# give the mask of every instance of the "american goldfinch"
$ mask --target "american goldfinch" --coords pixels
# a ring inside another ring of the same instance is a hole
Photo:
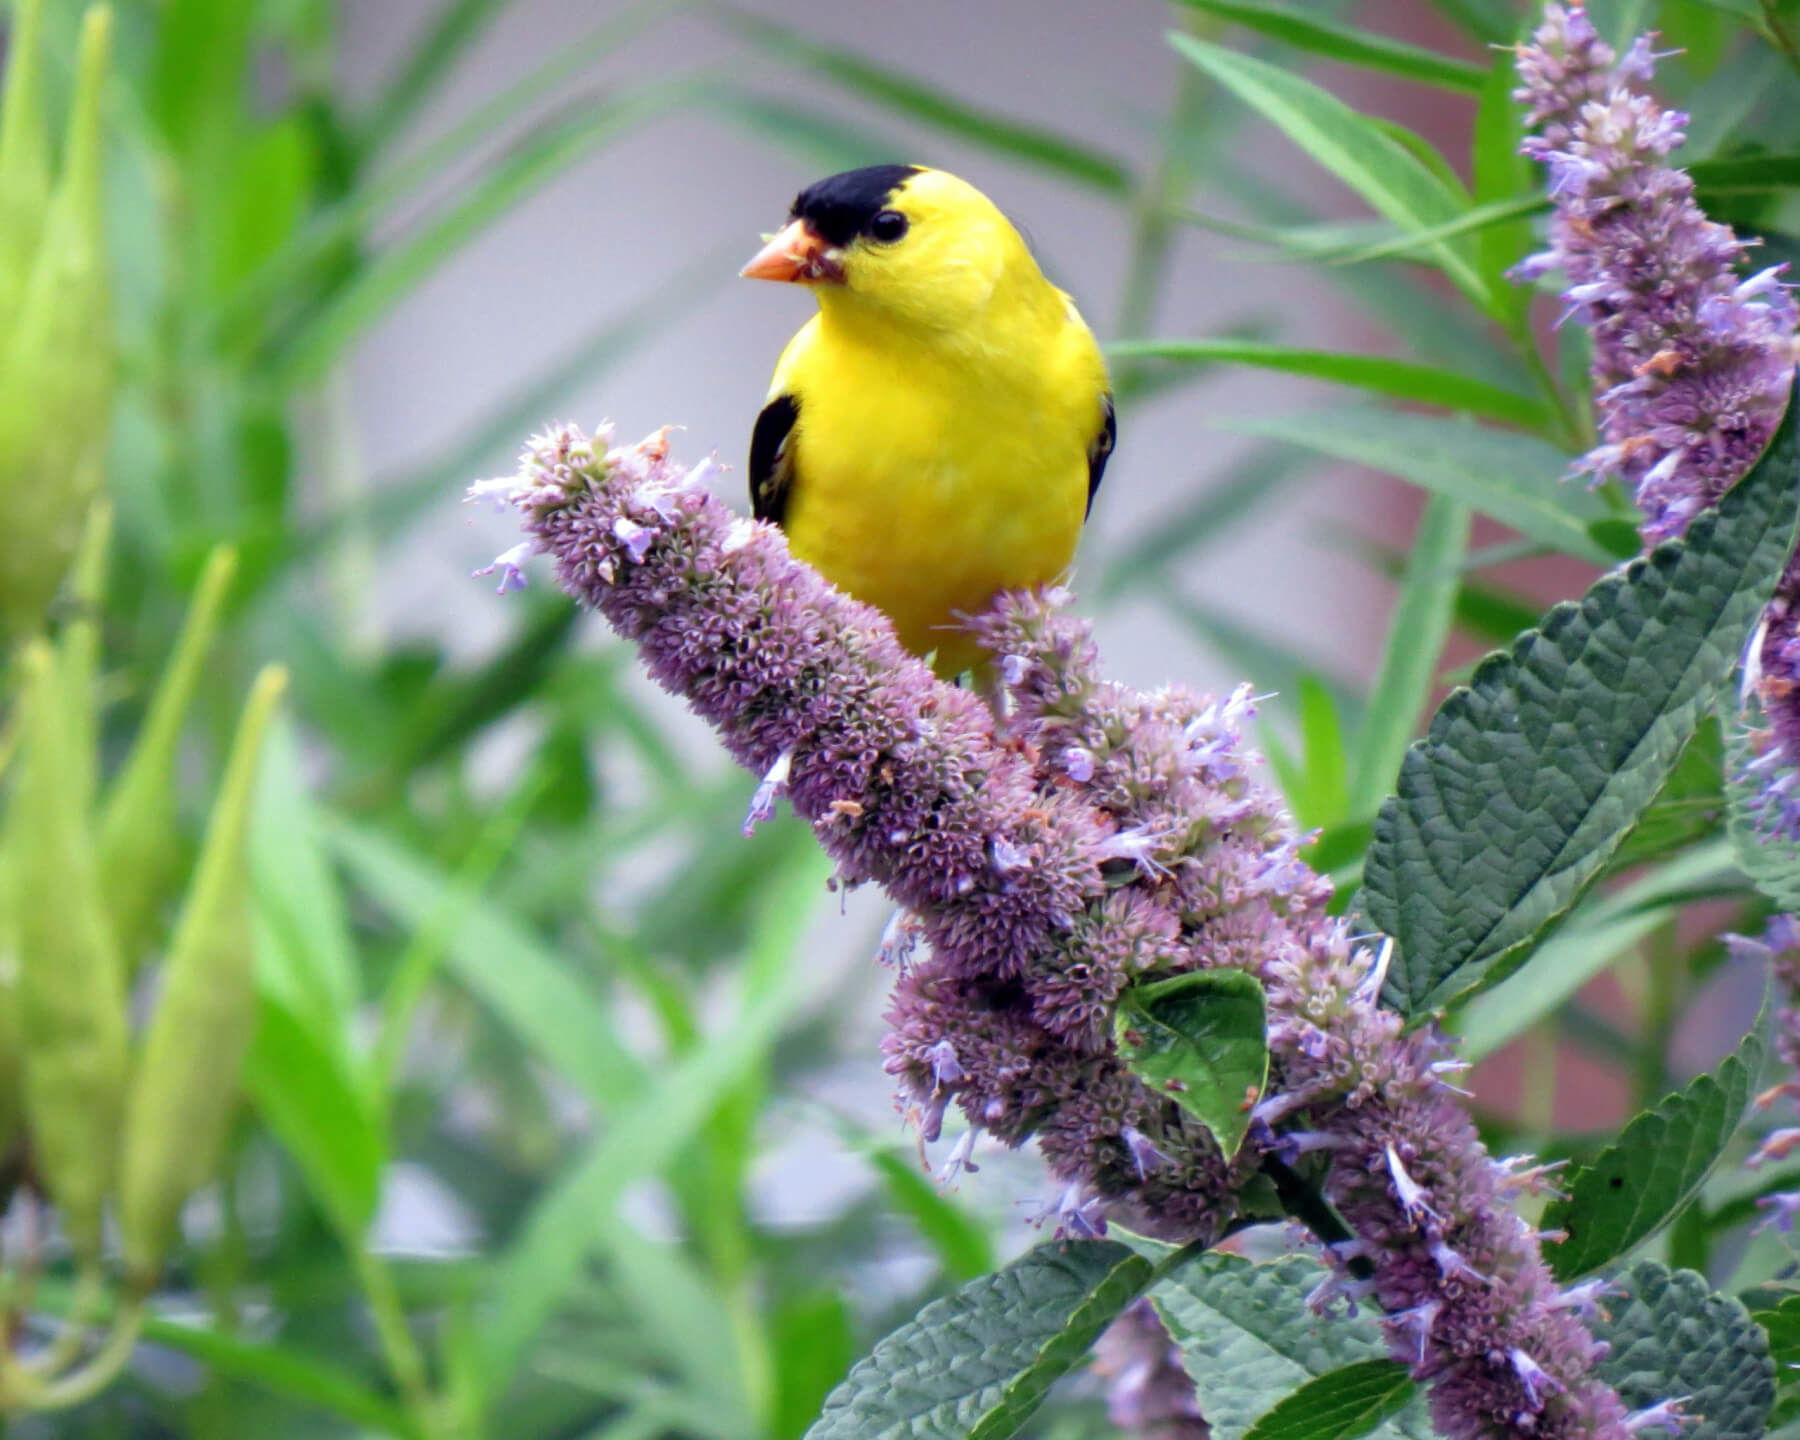
[[[1045,279],[1020,233],[985,195],[955,175],[911,165],[883,165],[846,172],[817,182],[795,198],[788,222],[743,269],[743,276],[802,284],[813,290],[819,309],[782,352],[750,445],[749,480],[753,513],[784,528],[792,550],[842,589],[887,613],[904,645],[951,678],[983,658],[956,618],[983,610],[999,590],[1054,582],[1068,567],[1115,439],[1114,411],[1103,356],[1071,298]]]

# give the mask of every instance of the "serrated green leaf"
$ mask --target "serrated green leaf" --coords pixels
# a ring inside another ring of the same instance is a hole
[[[1186,58],[1265,117],[1387,220],[1405,230],[1424,231],[1460,216],[1464,208],[1431,169],[1379,125],[1305,79],[1273,64],[1175,32],[1169,40]],[[1488,309],[1487,287],[1474,266],[1471,247],[1464,240],[1438,240],[1423,250],[1479,308]]]
[[[1366,864],[1363,901],[1374,923],[1399,943],[1383,1003],[1416,1017],[1502,979],[1546,929],[1562,917],[1598,875],[1666,782],[1767,599],[1794,537],[1797,455],[1794,409],[1791,405],[1779,433],[1753,471],[1677,540],[1595,583],[1581,602],[1554,607],[1542,627],[1480,664],[1469,686],[1450,696],[1402,765],[1397,795],[1384,804]]]
[[[1307,1307],[1305,1297],[1327,1274],[1316,1261],[1293,1255],[1264,1265],[1215,1251],[1185,1265],[1151,1289],[1151,1298],[1198,1387],[1200,1404],[1216,1440],[1240,1440],[1275,1401],[1316,1378],[1351,1364],[1386,1358],[1387,1347],[1372,1316],[1322,1318]],[[1383,1440],[1430,1440],[1432,1429],[1420,1406],[1384,1423],[1376,1433]]]
[[[1664,1098],[1655,1108],[1638,1114],[1593,1162],[1577,1171],[1568,1183],[1566,1197],[1553,1202],[1544,1216],[1543,1229],[1567,1231],[1567,1239],[1544,1247],[1545,1260],[1559,1280],[1567,1281],[1596,1270],[1626,1254],[1652,1235],[1690,1203],[1722,1155],[1754,1093],[1766,1056],[1774,1006],[1769,992],[1751,1029],[1713,1072],[1696,1077],[1687,1087]]]
[[[1587,523],[1604,515],[1600,498],[1580,487],[1561,484],[1569,457],[1542,440],[1453,419],[1403,414],[1371,407],[1303,412],[1220,422],[1225,430],[1280,440],[1388,473],[1430,492],[1458,500],[1554,550],[1597,565],[1612,565],[1617,558],[1588,534]]]
[[[827,1399],[822,1415],[806,1433],[806,1440],[1005,1440],[1032,1415],[1051,1384],[1078,1363],[1099,1333],[1154,1280],[1158,1267],[1126,1246],[1108,1241],[1043,1243],[997,1273],[979,1278],[924,1308],[916,1318],[882,1340]]]
[[[1304,1384],[1262,1415],[1251,1428],[1245,1440],[1357,1440],[1404,1408],[1418,1389],[1405,1364],[1385,1358],[1364,1361],[1332,1371]]]
[[[1613,1282],[1625,1298],[1608,1298],[1591,1327],[1596,1337],[1612,1347],[1596,1368],[1600,1377],[1613,1387],[1629,1409],[1644,1408],[1665,1400],[1685,1397],[1682,1409],[1689,1418],[1681,1429],[1682,1440],[1755,1440],[1763,1434],[1774,1397],[1773,1367],[1765,1334],[1738,1300],[1709,1290],[1704,1279],[1690,1270],[1674,1271],[1647,1259],[1622,1272]]]
[[[1132,1071],[1148,1088],[1167,1095],[1206,1126],[1227,1157],[1235,1155],[1249,1126],[1251,1105],[1264,1089],[1269,1064],[1264,991],[1255,977],[1241,970],[1219,969],[1191,973],[1125,990],[1115,1014],[1115,1034],[1121,1054]]]
[[[1462,584],[1459,571],[1470,533],[1470,515],[1467,507],[1438,495],[1431,500],[1420,522],[1407,565],[1406,576],[1390,624],[1381,663],[1356,748],[1353,777],[1348,794],[1348,813],[1353,816],[1370,815],[1391,786],[1420,714],[1431,694],[1438,660],[1451,625]]]
[[[1391,396],[1478,415],[1527,428],[1541,427],[1548,419],[1541,403],[1527,396],[1437,367],[1370,355],[1309,350],[1232,336],[1173,340],[1126,340],[1107,346],[1109,355],[1120,358],[1151,358],[1190,363],[1229,362],[1311,377]]]
[[[1756,888],[1784,910],[1800,910],[1800,841],[1763,820],[1763,786],[1780,775],[1780,770],[1747,771],[1747,766],[1757,756],[1750,744],[1745,724],[1734,718],[1725,723],[1724,791],[1728,817],[1728,832],[1738,865]]]
[[[1191,7],[1230,21],[1306,51],[1361,67],[1390,73],[1457,91],[1479,91],[1485,74],[1481,67],[1385,36],[1305,13],[1268,0],[1184,0]]]

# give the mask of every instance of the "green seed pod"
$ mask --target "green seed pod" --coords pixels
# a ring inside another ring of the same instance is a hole
[[[78,804],[82,773],[75,759],[60,667],[46,644],[34,641],[21,655],[24,726],[8,817],[6,844],[19,946],[18,996],[24,1107],[39,1172],[59,1210],[78,1257],[86,1262],[98,1259],[103,1205],[116,1171],[119,1122],[128,1058],[127,1019],[122,973],[100,898],[96,866],[85,815]]]
[[[0,838],[0,1157],[4,1157],[19,1131],[23,1115],[22,1076],[20,1064],[17,1004],[17,986],[20,964],[17,922],[7,847]]]
[[[175,932],[128,1103],[119,1214],[126,1264],[134,1285],[151,1286],[160,1271],[184,1201],[212,1176],[237,1101],[239,1070],[255,1024],[247,834],[262,737],[287,678],[284,669],[270,665],[257,677],[244,711],[192,883]]]
[[[45,123],[42,87],[42,0],[15,0],[0,107],[0,323],[12,324],[40,240],[50,193],[50,141]]]
[[[103,497],[92,504],[70,575],[68,593],[70,612],[59,637],[59,666],[65,678],[65,692],[72,726],[71,743],[78,763],[83,767],[82,813],[92,808],[98,759],[98,710],[96,688],[101,652],[101,633],[113,513],[111,503]]]
[[[5,116],[12,154],[0,147],[5,240],[0,242],[0,301],[17,291],[0,318],[0,420],[0,638],[34,633],[73,556],[101,472],[94,459],[104,447],[112,393],[113,351],[103,226],[101,108],[111,30],[110,10],[96,5],[85,16],[62,176],[45,206],[34,248],[27,248],[39,155],[35,46],[23,46],[12,76],[25,95],[8,94]],[[36,5],[21,14],[29,30],[37,24]],[[27,259],[18,285],[20,255]]]
[[[176,766],[180,734],[218,627],[223,602],[235,572],[235,550],[221,545],[210,554],[180,635],[128,759],[104,803],[99,826],[99,864],[107,909],[126,967],[133,968],[146,947],[159,937],[158,913],[179,878],[180,852],[172,842],[176,829]]]

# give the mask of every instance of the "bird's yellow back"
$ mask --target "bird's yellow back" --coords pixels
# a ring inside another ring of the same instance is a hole
[[[794,407],[783,455],[785,492],[778,516],[794,551],[842,588],[884,610],[914,653],[937,652],[938,672],[951,675],[977,662],[979,651],[956,627],[956,616],[982,610],[998,590],[1052,582],[1073,558],[1089,499],[1094,444],[1109,420],[1105,362],[1070,299],[1046,281],[1015,228],[975,188],[940,171],[913,174],[886,202],[911,222],[901,243],[852,251],[843,263],[844,282],[814,286],[821,310],[790,342],[777,367],[769,398]]]

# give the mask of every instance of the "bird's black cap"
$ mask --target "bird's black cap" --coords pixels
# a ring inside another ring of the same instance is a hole
[[[886,164],[842,172],[812,184],[795,198],[789,217],[804,221],[834,247],[848,245],[887,204],[890,196],[903,182],[922,171],[920,166],[898,164]]]

